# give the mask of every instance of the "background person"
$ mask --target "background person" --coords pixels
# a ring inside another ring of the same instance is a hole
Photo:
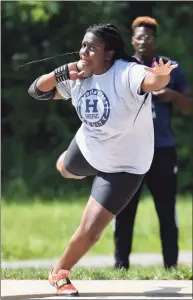
[[[160,233],[164,263],[165,268],[176,267],[178,256],[178,226],[176,214],[177,175],[178,173],[177,159],[174,136],[171,125],[172,113],[173,104],[177,106],[181,112],[188,114],[192,114],[193,108],[193,99],[188,96],[188,85],[184,73],[179,65],[171,74],[170,81],[166,87],[158,91],[152,91],[152,112],[154,125],[155,141],[154,158],[149,171],[147,172],[141,185],[137,192],[129,203],[116,218],[114,235],[115,249],[115,267],[129,269],[129,257],[132,247],[133,230],[136,213],[144,182],[149,190],[153,198],[160,225]],[[143,64],[151,67],[155,61],[159,61],[161,56],[156,54],[156,34],[158,25],[156,19],[145,16],[136,18],[132,24],[133,35],[132,38],[132,44],[135,50],[135,57]],[[163,57],[163,60],[166,62],[170,59]],[[174,60],[171,64],[178,64]]]

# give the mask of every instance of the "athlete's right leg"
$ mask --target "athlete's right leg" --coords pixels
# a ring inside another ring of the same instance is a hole
[[[57,169],[64,178],[81,179],[87,176],[94,175],[96,175],[98,172],[95,168],[90,165],[83,155],[78,146],[76,142],[76,138],[74,138],[70,144],[67,150],[60,155],[57,161],[56,166]]]
[[[56,163],[56,168],[64,178],[80,179],[82,179],[86,177],[84,176],[77,176],[72,174],[68,171],[66,169],[64,166],[65,164],[65,156],[67,151],[66,151],[62,153],[59,157]]]

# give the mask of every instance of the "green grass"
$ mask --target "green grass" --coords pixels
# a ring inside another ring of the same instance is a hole
[[[168,271],[165,270],[161,267],[142,268],[133,267],[129,271],[121,270],[115,270],[111,268],[99,269],[94,269],[76,268],[71,271],[71,278],[74,280],[119,280],[117,279],[126,280],[148,280],[152,279],[157,280],[167,280],[171,279],[182,280],[188,280],[192,275],[192,271],[190,267],[179,267],[176,271],[175,269]],[[27,280],[28,279],[47,279],[49,270],[45,269],[22,269],[14,270],[2,269],[2,279],[23,279]]]
[[[53,200],[53,202],[42,202],[39,200],[20,202],[8,203],[2,200],[2,260],[19,260],[39,258],[58,258],[61,254],[72,234],[79,224],[81,215],[86,203],[86,198],[80,197],[80,199],[65,199],[62,201]],[[133,252],[161,252],[159,233],[158,221],[153,202],[151,198],[147,198],[140,202],[138,209],[135,225],[134,235]],[[192,207],[191,196],[181,199],[177,203],[177,208],[180,231],[180,235],[179,244],[180,250],[192,250]],[[105,230],[100,241],[89,252],[90,255],[101,254],[112,254],[114,250],[113,237],[113,224],[111,223]]]

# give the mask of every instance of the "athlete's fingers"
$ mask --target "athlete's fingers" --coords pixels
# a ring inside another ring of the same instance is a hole
[[[175,65],[171,65],[170,68],[171,69],[173,70],[174,69],[178,67],[178,64],[173,64]]]

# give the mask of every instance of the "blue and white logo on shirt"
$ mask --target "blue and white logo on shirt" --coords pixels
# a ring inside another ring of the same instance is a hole
[[[87,91],[82,95],[78,101],[77,106],[77,111],[78,115],[82,122],[92,127],[100,127],[104,125],[107,121],[109,117],[110,111],[110,103],[107,97],[103,91],[94,88]]]

